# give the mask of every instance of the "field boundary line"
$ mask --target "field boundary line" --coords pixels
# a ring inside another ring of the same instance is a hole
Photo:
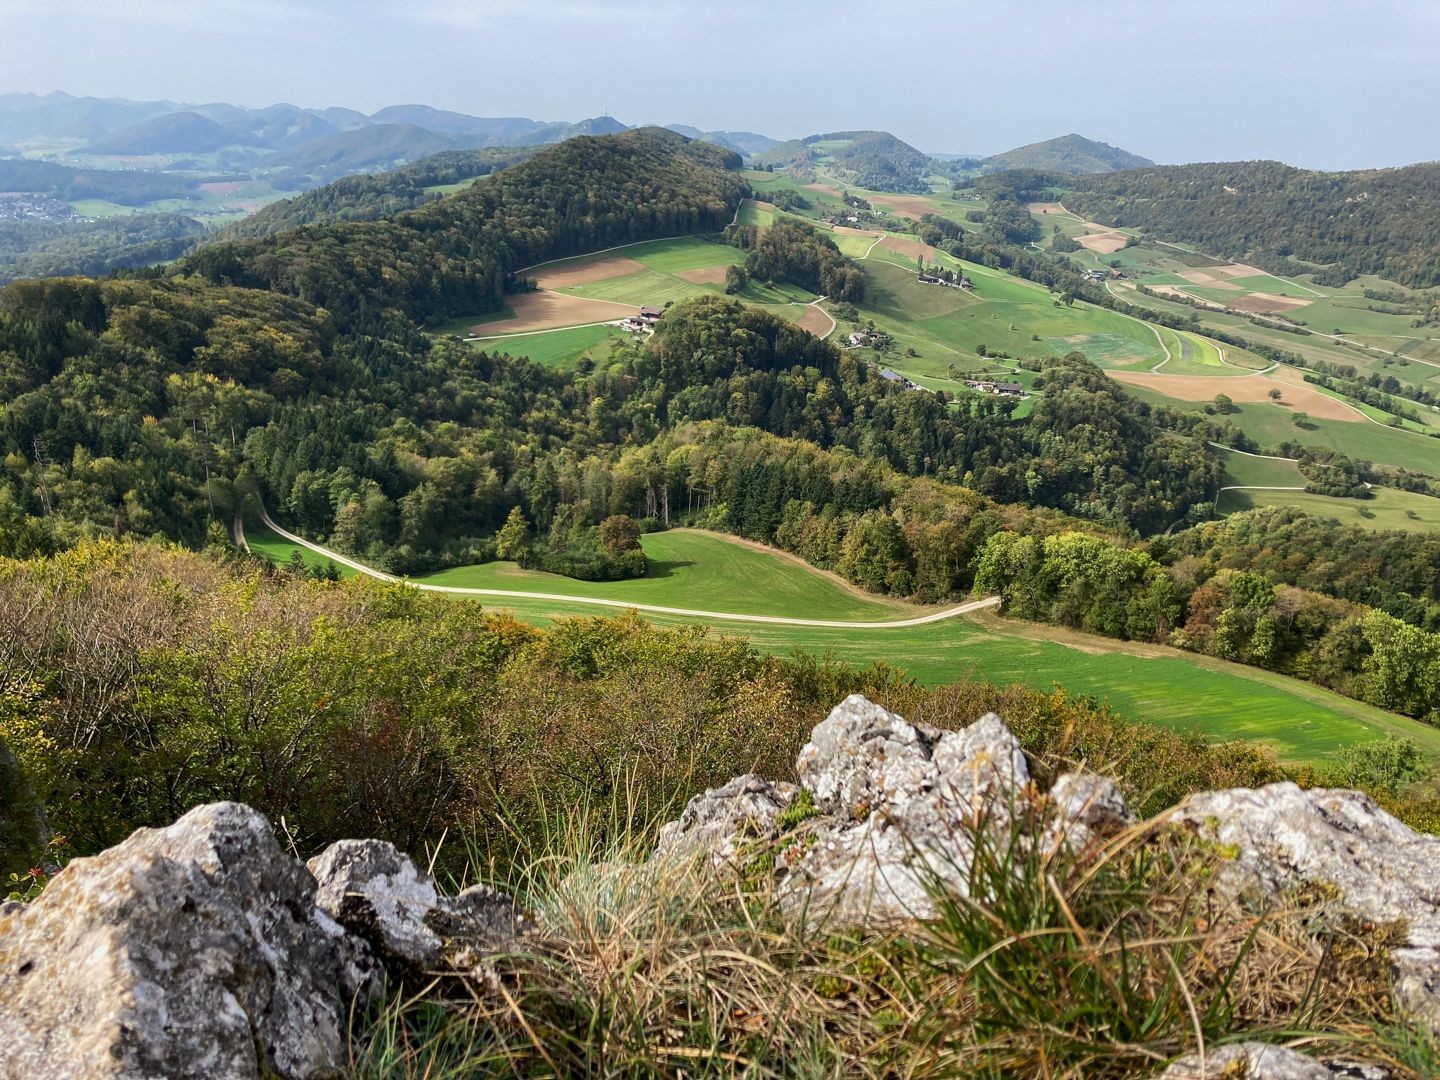
[[[999,596],[986,597],[907,619],[870,622],[810,619],[708,611],[600,598],[524,591],[434,585],[391,575],[305,539],[281,527],[260,504],[260,518],[266,526],[284,538],[360,573],[385,582],[419,590],[455,595],[467,595],[586,604],[624,610],[631,610],[711,620],[834,629],[878,630],[907,628],[946,620],[981,609],[999,606],[1002,602]]]

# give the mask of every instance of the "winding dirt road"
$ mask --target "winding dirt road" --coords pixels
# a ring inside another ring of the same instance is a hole
[[[569,604],[575,603],[711,620],[818,628],[865,630],[883,630],[913,627],[942,621],[974,611],[999,606],[1000,597],[988,597],[906,619],[872,622],[809,619],[698,610],[606,599],[534,592],[432,585],[395,577],[307,540],[283,528],[271,518],[265,508],[260,506],[261,521],[275,533],[318,554],[372,578],[421,590],[447,594],[551,601]]]

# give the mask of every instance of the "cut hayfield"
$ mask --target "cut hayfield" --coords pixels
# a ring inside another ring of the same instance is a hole
[[[1297,385],[1261,375],[1235,376],[1184,376],[1159,373],[1114,370],[1107,373],[1119,381],[1148,389],[1179,400],[1196,402],[1213,400],[1217,394],[1224,393],[1237,403],[1258,403],[1304,413],[1317,418],[1353,422],[1364,422],[1366,417],[1343,402],[1320,393],[1306,385]],[[1283,391],[1282,402],[1275,404],[1270,402],[1269,391],[1278,387]]]
[[[828,315],[820,307],[813,305],[805,305],[802,311],[788,320],[818,337],[823,337],[831,332],[834,324]]]
[[[1236,263],[1222,263],[1217,265],[1206,267],[1206,272],[1215,277],[1228,279],[1261,276],[1265,276],[1265,272],[1249,265]]]
[[[676,272],[676,276],[684,280],[698,284],[724,284],[728,267],[724,265],[704,267],[696,269]]]
[[[1242,311],[1260,314],[1273,314],[1307,306],[1314,301],[1307,299],[1296,298],[1261,292],[1246,295],[1230,302],[1229,307]]]
[[[927,260],[935,261],[939,253],[936,249],[916,239],[907,239],[895,236],[887,236],[880,242],[879,246],[911,258],[918,258],[922,256]]]
[[[876,238],[883,235],[881,232],[870,230],[857,229],[852,227],[835,225],[831,227],[831,231],[837,234],[870,238]]]
[[[1111,231],[1096,233],[1090,233],[1076,237],[1076,242],[1089,250],[1102,254],[1109,254],[1122,250],[1128,242],[1128,238],[1121,234]]]
[[[843,194],[840,189],[833,185],[825,183],[812,183],[803,185],[804,188],[828,195],[837,199],[843,198]]]
[[[934,211],[929,199],[918,196],[872,194],[867,197],[871,203],[889,210],[899,217],[917,221],[925,214]]]
[[[1241,291],[1240,287],[1221,277],[1217,277],[1209,271],[1216,268],[1212,268],[1205,270],[1184,270],[1178,272],[1178,276],[1200,287],[1237,291]]]
[[[526,276],[532,277],[540,289],[558,289],[606,280],[645,270],[645,265],[635,260],[621,256],[611,256],[581,262],[557,264],[551,267],[542,267]]]
[[[541,291],[518,294],[509,298],[509,306],[513,309],[514,317],[473,325],[470,331],[478,336],[506,335],[587,324],[620,319],[637,312],[636,306],[552,292]]]

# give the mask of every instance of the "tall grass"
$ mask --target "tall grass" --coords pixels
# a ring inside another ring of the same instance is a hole
[[[1243,1038],[1278,1042],[1384,1065],[1398,1077],[1433,1075],[1440,1064],[1435,1045],[1391,1017],[1386,954],[1399,928],[1359,926],[1332,913],[1321,891],[1264,906],[1213,888],[1226,856],[1179,834],[1143,824],[1077,855],[1049,840],[1039,809],[1022,807],[1009,823],[975,822],[968,896],[934,885],[935,919],[863,932],[830,925],[796,897],[776,895],[763,873],[722,874],[697,862],[650,862],[651,829],[611,830],[608,818],[635,816],[622,806],[578,808],[553,818],[549,833],[505,883],[536,920],[537,931],[516,953],[490,958],[482,970],[398,989],[386,1005],[357,1022],[350,1073],[354,1077],[566,1076],[1149,1077],[1177,1056]],[[750,866],[770,865],[758,849]]]

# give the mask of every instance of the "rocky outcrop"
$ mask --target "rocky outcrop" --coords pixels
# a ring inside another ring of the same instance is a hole
[[[472,887],[451,898],[441,895],[428,875],[389,842],[373,840],[345,840],[332,845],[307,864],[318,885],[315,901],[319,908],[367,943],[391,974],[472,970],[486,954],[512,947],[525,930],[526,922],[509,897],[483,886]]]
[[[360,839],[335,844],[305,865],[283,852],[263,816],[237,803],[198,807],[164,830],[144,829],[95,858],[77,860],[55,877],[38,900],[0,913],[0,1076],[93,1077],[306,1077],[328,1075],[343,1059],[349,1010],[393,980],[441,973],[495,979],[492,959],[524,945],[533,928],[508,897],[482,887],[446,897],[423,870],[388,843]],[[1362,795],[1345,791],[1304,791],[1292,784],[1197,795],[1146,825],[1138,825],[1113,781],[1089,774],[1065,774],[1043,789],[1010,729],[993,713],[956,732],[914,724],[860,697],[850,697],[817,726],[796,760],[797,786],[747,774],[693,798],[680,819],[662,828],[651,871],[680,858],[770,883],[781,901],[830,924],[889,924],[934,914],[936,885],[969,895],[978,847],[990,841],[1069,848],[1084,857],[1125,829],[1139,841],[1188,831],[1222,862],[1216,888],[1284,899],[1303,889],[1360,921],[1389,925],[1399,1003],[1440,1029],[1440,838],[1417,835]],[[1313,1059],[1263,1044],[1236,1044],[1173,1063],[1163,1080],[1245,1075],[1273,1080],[1382,1080],[1384,1074],[1367,1066]],[[1033,828],[1012,828],[1022,811]]]
[[[1216,1048],[1203,1055],[1189,1055],[1171,1064],[1156,1080],[1387,1080],[1390,1074],[1380,1068],[1346,1060],[1317,1060],[1287,1048],[1255,1042],[1245,1042]]]
[[[814,809],[798,821],[796,788],[747,776],[693,799],[682,818],[665,827],[657,859],[701,851],[720,864],[752,857],[747,869],[770,873],[780,896],[832,921],[870,923],[928,916],[936,883],[966,894],[976,842],[1001,835],[1021,800],[1035,799],[1049,817],[1045,837],[1078,850],[1136,824],[1114,781],[1090,774],[1062,774],[1045,793],[1036,790],[1019,743],[998,717],[989,714],[964,730],[949,732],[912,724],[861,697],[851,696],[818,725],[797,759],[796,773]],[[1200,837],[1222,860],[1221,887],[1276,899],[1311,885],[1341,912],[1373,924],[1398,924],[1404,946],[1391,951],[1398,1002],[1440,1031],[1440,837],[1417,834],[1361,794],[1349,791],[1310,790],[1286,782],[1255,790],[1241,789],[1196,795],[1150,824],[1152,832],[1177,827]],[[773,859],[753,858],[768,849]]]
[[[143,829],[96,858],[75,860],[56,877],[38,899],[0,918],[0,1076],[151,1078],[307,1077],[329,1075],[343,1059],[350,1008],[384,986],[383,976],[403,977],[418,970],[473,974],[487,952],[511,945],[524,924],[508,897],[479,888],[446,898],[409,859],[382,841],[347,841],[332,846],[307,867],[281,850],[265,817],[240,804],[217,804],[195,808],[165,830]]]
[[[1303,790],[1291,782],[1253,790],[1240,789],[1194,795],[1163,817],[1222,847],[1233,887],[1254,887],[1273,897],[1310,885],[1332,890],[1344,911],[1373,924],[1403,924],[1407,945],[1392,952],[1399,1003],[1440,1031],[1440,837],[1418,834],[1377,806],[1367,795],[1345,790]]]
[[[93,858],[73,861],[25,910],[0,919],[0,1075],[66,1078],[250,1077],[265,1069],[284,1077],[312,1076],[340,1061],[347,1007],[375,976],[371,959],[337,924],[314,905],[315,883],[302,864],[281,851],[265,818],[240,804],[215,804],[194,809],[166,829],[140,829],[123,843]]]

